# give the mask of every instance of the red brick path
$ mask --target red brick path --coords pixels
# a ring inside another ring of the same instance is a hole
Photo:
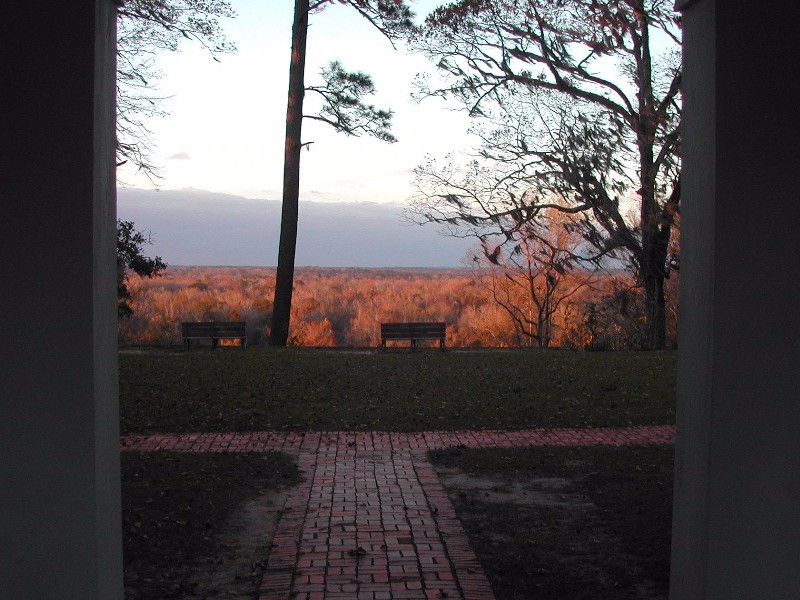
[[[489,600],[495,597],[426,454],[427,450],[459,446],[472,448],[489,447],[667,444],[675,439],[672,425],[623,429],[605,429],[397,433],[368,432],[290,433],[269,432],[132,436],[122,437],[122,451],[251,452],[282,450],[296,456],[305,481],[291,491],[273,539],[273,545],[260,589],[259,600],[343,600],[436,599]]]

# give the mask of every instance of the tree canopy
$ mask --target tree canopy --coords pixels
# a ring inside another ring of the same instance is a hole
[[[117,288],[118,318],[127,318],[133,315],[133,310],[128,302],[133,298],[127,285],[130,273],[149,278],[157,276],[166,269],[167,265],[159,256],[151,258],[144,254],[143,246],[151,243],[149,235],[135,229],[134,223],[130,221],[117,220]]]
[[[437,64],[440,77],[419,80],[419,95],[455,98],[481,123],[473,129],[480,139],[479,148],[470,164],[430,162],[417,169],[418,192],[409,211],[420,222],[433,222],[483,235],[490,231],[508,235],[550,207],[576,216],[567,226],[580,232],[598,260],[608,255],[624,258],[646,292],[649,348],[664,347],[664,279],[670,270],[667,249],[680,204],[680,21],[670,2],[659,0],[509,0],[498,4],[489,0],[463,0],[439,8],[428,17],[413,45]]]
[[[328,66],[322,69],[321,74],[323,85],[309,86],[305,89],[317,94],[323,99],[323,104],[318,113],[304,116],[324,123],[345,134],[355,136],[366,134],[381,140],[392,143],[398,141],[390,131],[393,114],[391,110],[379,109],[363,102],[364,97],[374,94],[376,90],[372,79],[368,74],[358,71],[347,73],[339,61],[331,61]]]

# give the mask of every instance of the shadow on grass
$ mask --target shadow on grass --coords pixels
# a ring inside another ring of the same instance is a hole
[[[618,447],[484,449],[480,450],[453,449],[429,453],[499,600],[589,600],[666,599],[668,594],[671,529],[673,446]]]
[[[121,453],[124,578],[126,600],[158,600],[169,598],[202,598],[220,595],[229,598],[252,598],[256,595],[269,551],[270,535],[282,509],[285,489],[299,482],[300,476],[293,459],[282,453],[250,454],[234,454],[138,453]]]

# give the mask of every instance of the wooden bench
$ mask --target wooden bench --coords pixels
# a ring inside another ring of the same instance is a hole
[[[441,350],[445,350],[445,337],[446,323],[442,322],[411,322],[409,323],[381,323],[381,343],[383,348],[386,348],[387,341],[398,340],[410,340],[412,350],[416,348],[416,340],[439,340]]]
[[[241,321],[233,322],[212,322],[185,322],[181,323],[181,332],[185,351],[190,350],[192,341],[207,340],[211,341],[212,350],[217,347],[219,340],[226,339],[238,339],[243,350],[246,346],[247,340],[245,322]]]

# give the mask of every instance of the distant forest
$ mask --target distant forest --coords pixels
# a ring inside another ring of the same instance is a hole
[[[551,294],[547,282],[516,280],[500,269],[413,269],[323,268],[303,267],[296,272],[289,344],[303,346],[377,347],[380,343],[381,322],[446,321],[448,347],[523,347],[532,346],[598,350],[638,349],[645,346],[646,326],[642,293],[625,271],[569,272],[558,283],[557,294]],[[180,346],[180,323],[184,321],[246,321],[249,345],[261,345],[267,342],[275,280],[275,268],[256,267],[169,267],[162,276],[150,279],[133,276],[129,279],[132,315],[119,321],[120,344],[124,346]],[[677,282],[677,275],[667,281],[667,347],[676,346]],[[542,289],[550,296],[542,301]]]

